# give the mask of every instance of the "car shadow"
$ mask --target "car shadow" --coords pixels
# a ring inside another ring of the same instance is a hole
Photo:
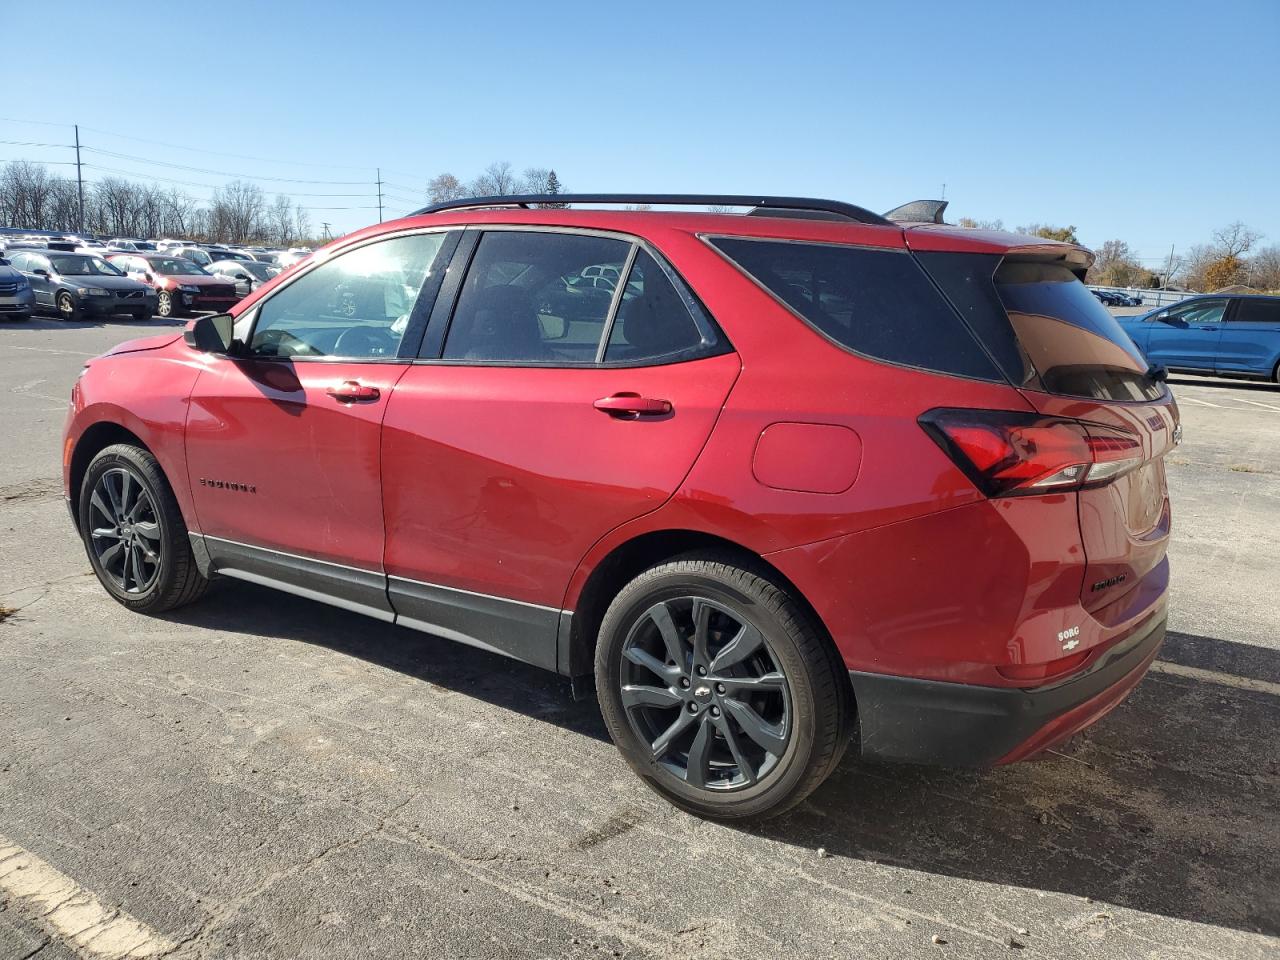
[[[1280,752],[1276,747],[1280,716],[1280,652],[1217,639],[1170,632],[1158,664],[1120,708],[1048,759],[989,770],[941,769],[863,762],[850,751],[830,779],[796,810],[774,820],[743,827],[744,832],[814,850],[935,875],[1067,894],[1165,916],[1280,936]],[[333,650],[597,739],[608,739],[595,701],[572,701],[565,679],[493,654],[247,584],[221,582],[203,603],[170,615],[173,620],[203,627],[292,639]],[[891,895],[910,901],[911,875],[901,874]]]
[[[103,318],[64,320],[59,317],[34,315],[26,320],[14,322],[14,326],[22,329],[51,330],[102,328],[111,326],[128,325],[149,328],[179,327],[187,325],[188,319],[166,318],[155,316],[145,321],[122,315]]]
[[[1166,382],[1172,386],[1197,386],[1219,388],[1225,388],[1274,393],[1280,392],[1280,384],[1273,383],[1266,381],[1208,377],[1195,377],[1179,374],[1170,374]]]

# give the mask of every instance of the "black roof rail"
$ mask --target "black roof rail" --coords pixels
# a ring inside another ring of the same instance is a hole
[[[786,216],[788,211],[793,216],[815,215],[823,219],[844,220],[875,225],[891,225],[889,220],[864,208],[845,202],[813,198],[749,195],[649,194],[601,193],[597,194],[528,194],[462,198],[430,205],[409,215],[414,216],[457,210],[500,207],[516,207],[527,208],[534,205],[613,204],[752,207],[751,214],[767,216],[776,211],[778,216]]]

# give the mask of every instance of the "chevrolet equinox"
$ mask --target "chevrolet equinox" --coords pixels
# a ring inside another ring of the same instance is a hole
[[[589,195],[476,198],[443,204],[344,237],[262,286],[224,315],[200,317],[184,330],[125,343],[88,363],[73,389],[63,448],[65,494],[94,571],[112,598],[143,614],[195,601],[215,576],[248,580],[515,658],[566,675],[576,694],[595,689],[609,733],[632,769],[676,806],[727,820],[776,814],[801,801],[835,768],[850,741],[862,756],[932,764],[986,766],[1024,760],[1062,742],[1112,710],[1142,678],[1165,634],[1170,516],[1163,456],[1181,439],[1177,407],[1161,377],[1081,281],[1092,255],[1074,244],[945,225],[940,202],[913,202],[882,217],[852,204],[814,199],[738,196]],[[620,210],[622,203],[685,208]]]

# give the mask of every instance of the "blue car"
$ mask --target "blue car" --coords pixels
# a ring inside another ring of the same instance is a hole
[[[1179,371],[1254,379],[1266,379],[1280,383],[1280,297],[1248,295],[1205,295],[1195,297],[1133,317],[1117,317],[1118,321],[1151,363]]]

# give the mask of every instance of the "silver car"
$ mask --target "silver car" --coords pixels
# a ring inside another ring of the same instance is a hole
[[[11,266],[8,260],[0,258],[0,318],[25,320],[30,319],[35,309],[35,299],[33,290],[27,278]]]

